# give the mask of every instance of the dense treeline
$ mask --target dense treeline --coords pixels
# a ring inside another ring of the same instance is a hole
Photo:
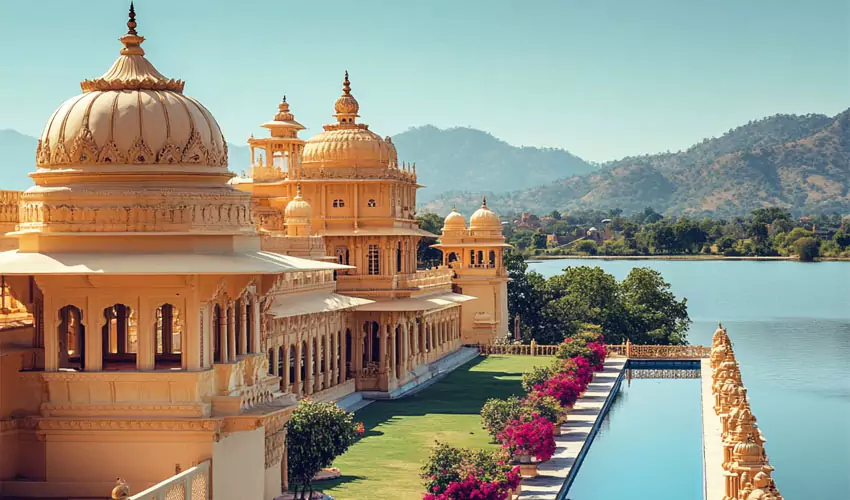
[[[556,211],[543,218],[541,228],[531,229],[510,227],[507,231],[509,242],[526,255],[598,255],[621,256],[682,255],[761,256],[797,256],[802,260],[811,260],[821,257],[850,257],[850,226],[839,214],[825,214],[795,219],[785,210],[773,207],[754,210],[750,216],[723,219],[705,218],[698,220],[685,217],[664,217],[651,208],[630,217],[623,217],[620,211],[583,211],[564,216]],[[587,230],[592,227],[598,230],[597,237],[589,237]],[[560,237],[558,242],[547,241],[547,233]]]
[[[508,286],[508,306],[511,319],[520,316],[520,336],[526,344],[533,339],[540,344],[556,344],[576,334],[587,324],[599,325],[607,343],[620,344],[627,340],[639,344],[685,344],[687,331],[691,321],[688,314],[686,299],[677,300],[670,290],[670,286],[657,271],[649,268],[634,268],[622,282],[618,282],[615,278],[598,267],[582,266],[565,268],[563,273],[547,279],[537,272],[529,271],[522,255],[516,252],[508,252],[504,260],[511,279]],[[513,320],[509,326],[513,335],[515,325]]]

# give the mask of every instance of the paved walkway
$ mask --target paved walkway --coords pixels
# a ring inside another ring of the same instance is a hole
[[[522,480],[520,499],[554,499],[569,475],[573,465],[585,446],[587,440],[597,420],[603,418],[601,412],[626,362],[626,358],[607,358],[603,371],[596,374],[583,397],[578,400],[569,414],[568,422],[562,425],[562,436],[556,436],[556,451],[551,460],[539,465],[537,478]]]
[[[701,362],[702,422],[704,500],[721,500],[725,493],[724,477],[722,468],[723,452],[721,437],[722,424],[720,418],[714,411],[714,398],[712,392],[712,373],[709,360],[704,358]]]

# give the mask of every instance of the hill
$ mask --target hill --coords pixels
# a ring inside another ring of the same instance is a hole
[[[717,138],[707,139],[684,151],[626,158],[603,164],[599,172],[583,177],[566,178],[548,185],[489,195],[488,205],[503,213],[525,211],[544,213],[555,209],[566,211],[621,208],[628,214],[650,206],[665,214],[698,216],[709,215],[725,216],[746,214],[756,208],[774,205],[784,207],[795,213],[850,212],[850,109],[834,117],[819,115],[776,115],[738,127]],[[468,211],[479,205],[481,193],[448,193],[426,205],[424,209],[444,214],[453,204]]]
[[[37,144],[37,139],[20,133],[14,130],[0,130],[0,149],[3,153],[0,157],[0,170],[3,180],[0,189],[13,190],[23,190],[33,185],[28,175],[35,170],[35,155]]]
[[[418,199],[423,202],[459,187],[474,186],[487,191],[503,192],[515,189],[527,188],[566,177],[585,174],[596,171],[596,167],[562,149],[527,147],[516,147],[498,139],[488,133],[475,129],[462,127],[443,129],[428,125],[413,128],[392,137],[398,151],[400,160],[416,163],[419,183],[426,186],[418,192]]]

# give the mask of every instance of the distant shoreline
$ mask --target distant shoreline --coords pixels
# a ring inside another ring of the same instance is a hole
[[[789,256],[733,256],[711,255],[661,255],[639,256],[613,256],[597,255],[593,256],[587,255],[545,255],[541,256],[535,256],[527,258],[527,262],[568,259],[607,260],[678,260],[709,261],[719,260],[740,261],[787,261],[798,262],[798,258]],[[815,262],[826,261],[850,261],[849,257],[824,257],[816,260]]]

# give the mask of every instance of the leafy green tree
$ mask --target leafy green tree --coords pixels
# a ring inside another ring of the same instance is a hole
[[[850,247],[850,233],[842,229],[834,234],[832,240],[838,245],[843,248]]]
[[[438,250],[430,247],[436,243],[436,238],[424,237],[419,240],[417,247],[417,253],[418,267],[423,268],[431,267],[439,265],[442,261],[442,253]],[[426,213],[421,215],[417,216],[420,228],[433,234],[440,236],[444,218],[434,213]]]
[[[656,223],[647,229],[649,236],[649,245],[655,249],[658,253],[669,253],[675,250],[678,246],[677,238],[674,231],[670,226]]]
[[[528,267],[523,256],[519,253],[514,251],[507,251],[504,259],[509,278],[508,289],[509,331],[515,335],[514,328],[514,318],[519,314],[521,326],[520,336],[525,341],[530,341],[542,323],[542,311],[546,303],[545,280],[539,273],[527,270]]]
[[[321,402],[304,399],[295,409],[286,425],[286,447],[288,455],[288,474],[290,487],[292,488],[296,498],[312,498],[312,479],[322,469],[330,466],[335,458],[341,455],[351,446],[362,431],[362,424],[356,424],[353,419],[353,415],[333,403]]]
[[[628,331],[625,336],[636,343],[659,344],[686,344],[686,335],[691,322],[687,310],[687,299],[678,300],[670,290],[670,284],[666,282],[658,271],[645,267],[633,269],[621,284],[622,300],[628,324]]]
[[[817,239],[810,237],[802,237],[795,241],[794,244],[795,251],[800,261],[811,262],[819,256],[819,242]]]
[[[776,221],[784,221],[791,222],[791,216],[788,211],[779,207],[767,207],[753,210],[752,215],[752,223],[766,225],[774,223]]]
[[[577,252],[581,253],[585,253],[588,255],[596,255],[597,251],[597,245],[594,241],[590,240],[582,240],[573,245],[573,249]]]
[[[561,213],[557,210],[553,210],[549,215],[554,219],[556,220],[560,220],[563,218],[562,217]]]
[[[542,249],[546,248],[546,242],[547,240],[546,235],[540,232],[535,232],[532,236],[532,244],[534,248],[538,249]]]

